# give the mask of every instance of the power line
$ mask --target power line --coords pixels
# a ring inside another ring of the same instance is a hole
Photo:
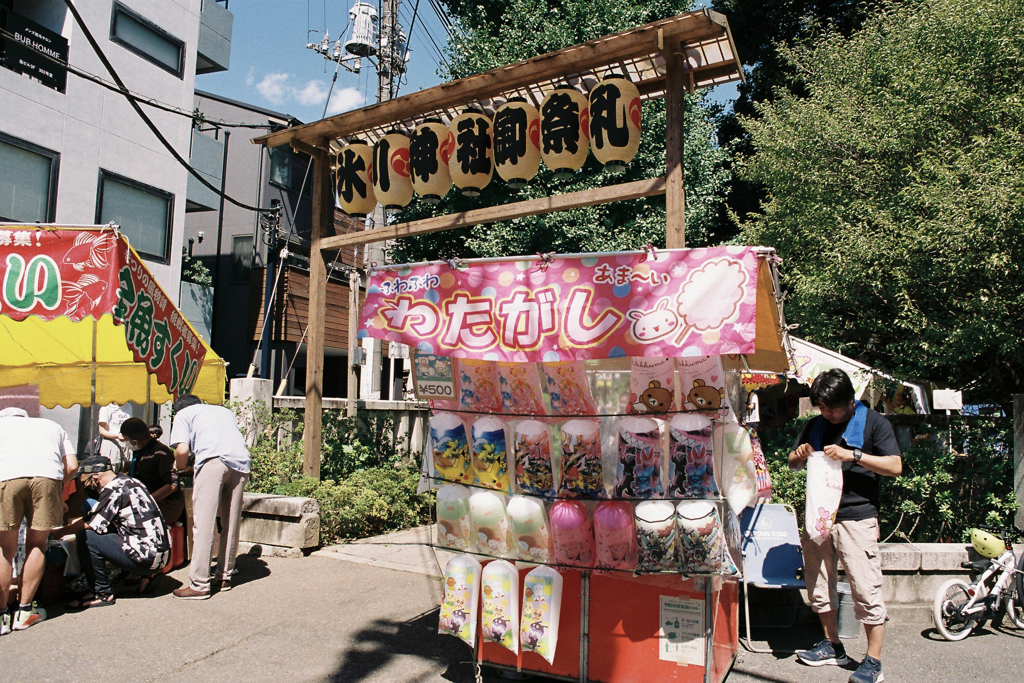
[[[121,93],[158,140],[177,162],[185,168],[203,185],[220,197],[240,208],[260,213],[269,211],[260,207],[250,206],[231,197],[212,184],[188,163],[174,148],[133,97],[127,94],[128,89],[98,44],[72,0],[63,0],[66,4],[92,48],[108,72],[123,92]]]

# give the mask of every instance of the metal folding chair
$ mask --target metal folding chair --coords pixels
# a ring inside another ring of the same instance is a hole
[[[749,598],[749,587],[798,589],[806,587],[801,572],[803,565],[799,529],[794,508],[785,504],[769,504],[760,502],[751,508],[746,508],[740,518],[741,529],[743,534],[741,552],[743,566],[744,602],[745,623],[746,627],[745,647],[752,652],[790,654],[795,651],[767,648],[757,648],[751,645],[751,632]],[[799,606],[799,595],[794,593],[793,613],[790,622],[783,624],[762,625],[768,628],[788,628],[795,625]]]

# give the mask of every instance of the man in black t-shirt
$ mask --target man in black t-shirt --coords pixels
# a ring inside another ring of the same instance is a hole
[[[132,452],[132,456],[129,467],[129,475],[144,484],[158,505],[167,525],[171,526],[178,522],[185,508],[184,495],[180,487],[178,475],[174,468],[174,454],[170,448],[153,438],[146,423],[138,418],[130,418],[124,422],[120,429],[121,433]]]
[[[839,602],[836,587],[838,560],[842,560],[853,598],[855,617],[864,625],[868,643],[867,656],[850,679],[850,683],[880,683],[883,679],[880,659],[887,615],[882,598],[882,576],[878,545],[879,476],[899,476],[902,470],[902,459],[892,427],[884,417],[857,401],[851,380],[843,370],[835,369],[820,373],[811,385],[811,401],[822,414],[805,425],[789,456],[789,467],[800,470],[813,452],[823,452],[824,456],[842,463],[843,487],[839,507],[823,542],[819,543],[802,535],[806,585],[812,608],[819,615],[826,638],[809,650],[798,651],[797,656],[804,663],[813,666],[846,664],[849,660],[839,638],[836,611]]]

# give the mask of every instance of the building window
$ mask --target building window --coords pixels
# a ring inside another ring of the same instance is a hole
[[[313,180],[313,173],[311,167],[306,178],[311,159],[307,154],[294,152],[288,145],[275,147],[270,149],[270,182],[289,191],[297,193],[301,190],[304,197],[311,196],[311,188]]]
[[[169,263],[173,198],[172,194],[105,171],[101,171],[97,217],[97,224],[116,223],[138,253],[152,260]]]
[[[248,283],[250,280],[250,275],[253,263],[253,237],[250,235],[239,235],[233,237],[232,244],[232,256],[230,272],[231,283]]]
[[[115,3],[111,26],[111,40],[149,61],[179,77],[183,77],[184,67],[184,43],[143,18],[120,5]]]
[[[59,155],[31,144],[0,134],[0,220],[18,222],[53,222],[54,210]]]

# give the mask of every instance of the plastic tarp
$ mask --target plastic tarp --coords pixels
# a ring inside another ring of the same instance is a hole
[[[222,359],[204,342],[170,300],[124,237],[111,228],[76,228],[0,225],[0,387],[33,385],[39,388],[39,401],[44,407],[90,405],[94,371],[96,403],[165,402],[188,391],[210,403],[224,402],[225,365]]]

